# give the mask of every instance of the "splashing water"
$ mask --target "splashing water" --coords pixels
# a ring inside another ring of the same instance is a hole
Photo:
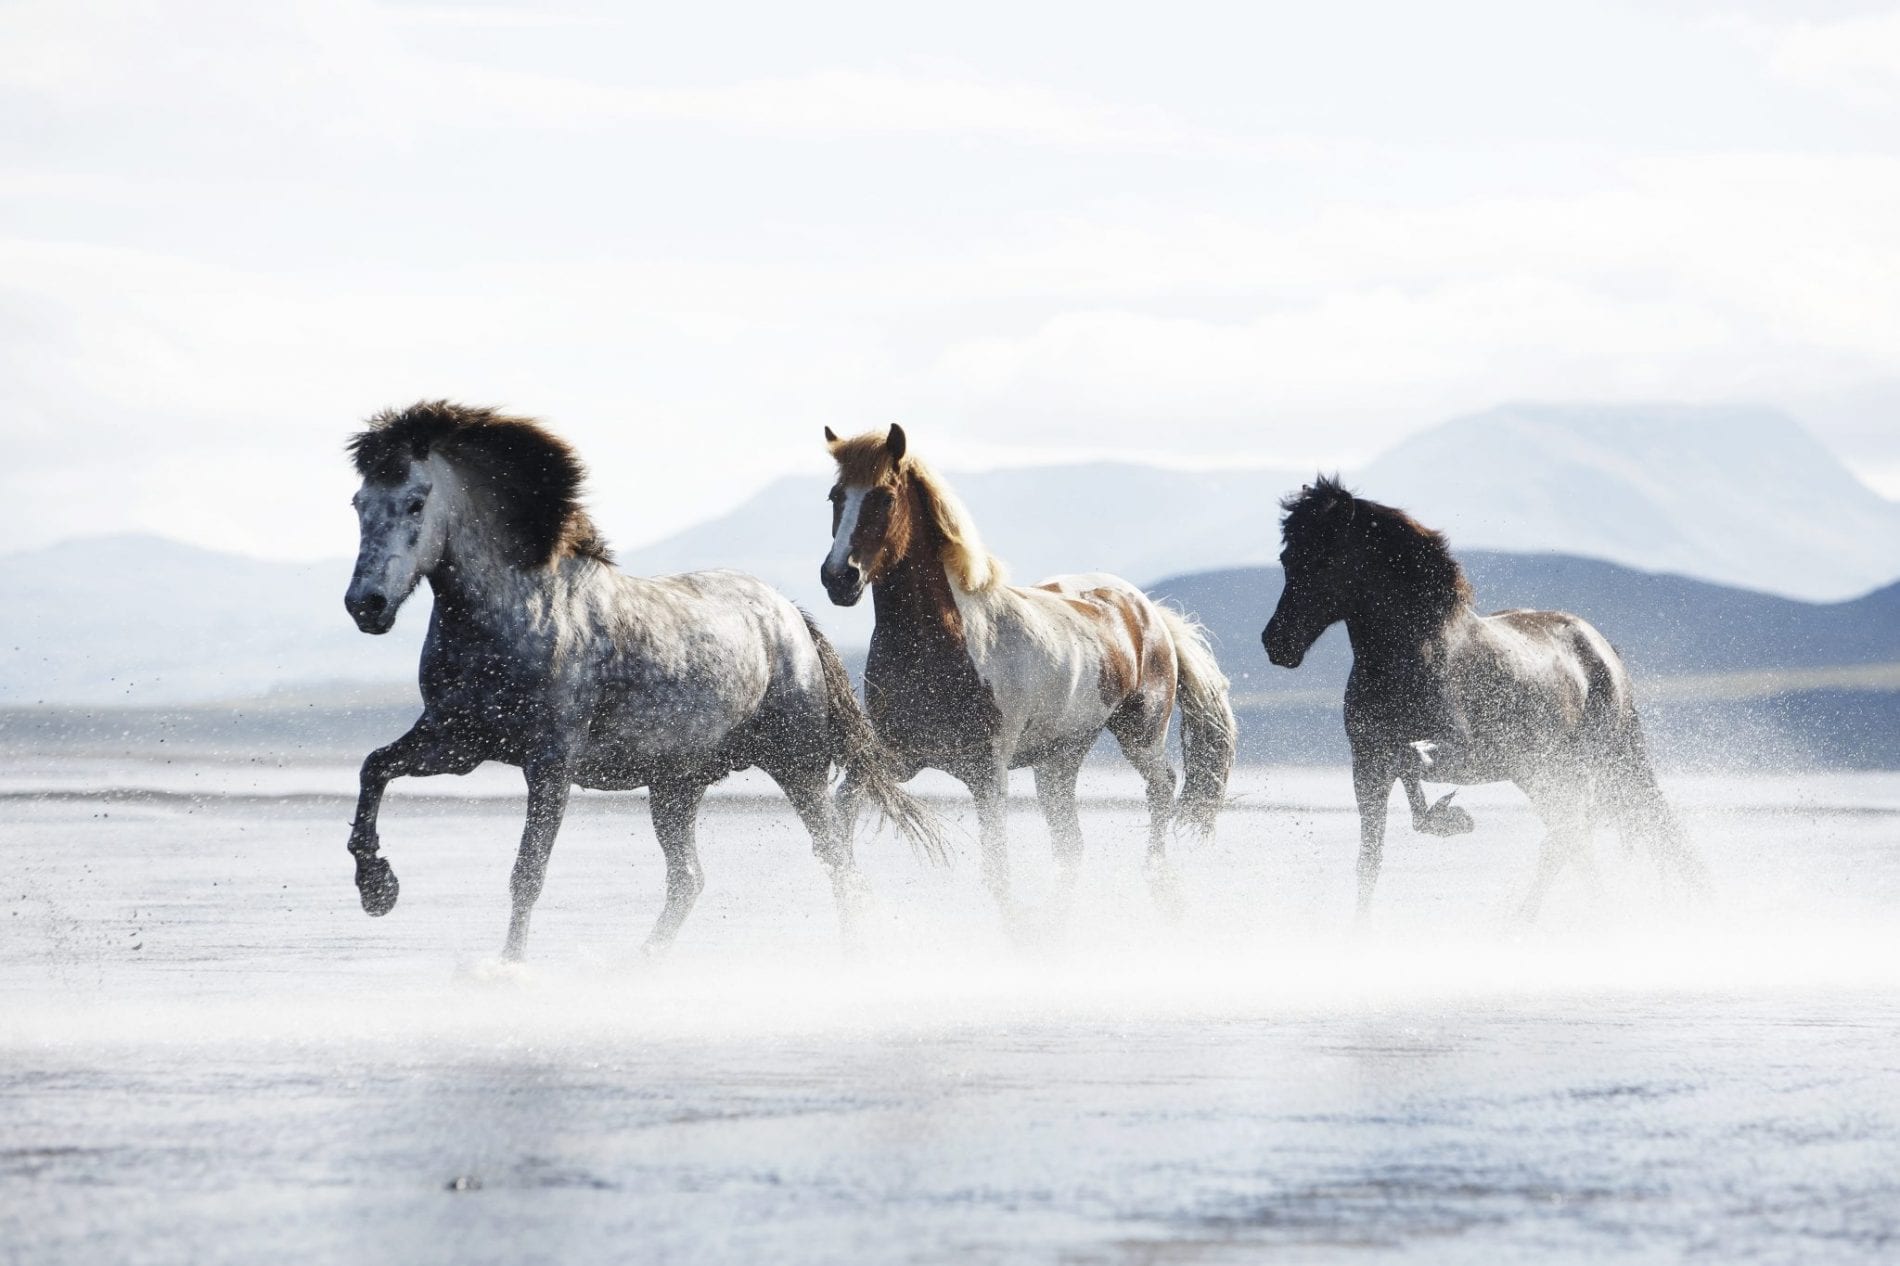
[[[1185,918],[1160,916],[1139,870],[1143,822],[1132,782],[1090,774],[1084,883],[1066,920],[1057,917],[1039,818],[1024,804],[1012,824],[1015,868],[1030,908],[1012,941],[983,895],[971,842],[948,874],[921,870],[888,838],[859,844],[878,899],[860,956],[842,960],[826,885],[793,818],[742,780],[711,802],[700,833],[709,886],[689,933],[664,966],[636,957],[663,873],[639,797],[579,796],[557,847],[526,968],[496,963],[520,800],[507,773],[419,784],[391,798],[383,839],[404,876],[405,904],[385,921],[361,917],[342,851],[348,771],[64,767],[43,762],[9,771],[3,845],[15,877],[0,955],[0,1186],[14,1243],[31,1259],[176,1255],[197,1262],[373,1256],[473,1260],[715,1256],[769,1260],[1252,1260],[1271,1247],[1313,1259],[1501,1260],[1626,1254],[1878,1260],[1899,1236],[1900,776],[1671,780],[1720,890],[1705,910],[1658,892],[1653,867],[1600,836],[1601,893],[1568,876],[1534,929],[1509,919],[1534,859],[1537,824],[1508,790],[1461,792],[1480,828],[1452,841],[1392,832],[1374,927],[1351,929],[1354,824],[1343,771],[1248,774],[1214,844],[1176,847]]]

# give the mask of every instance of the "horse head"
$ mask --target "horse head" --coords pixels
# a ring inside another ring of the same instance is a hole
[[[392,628],[400,608],[422,579],[439,565],[447,546],[451,477],[439,458],[411,453],[406,460],[387,464],[367,475],[352,501],[359,519],[359,554],[344,601],[359,630],[378,635]]]
[[[1325,629],[1348,615],[1358,580],[1349,544],[1359,518],[1359,501],[1336,480],[1323,477],[1283,502],[1281,563],[1284,575],[1283,593],[1261,637],[1268,657],[1277,666],[1296,669]]]
[[[872,432],[846,440],[825,428],[826,445],[838,465],[838,478],[829,494],[832,510],[832,545],[820,568],[821,580],[830,599],[838,606],[854,606],[866,588],[875,583],[907,555],[912,537],[912,508],[907,494],[908,470],[904,461],[908,446],[903,427],[894,424],[884,433]]]

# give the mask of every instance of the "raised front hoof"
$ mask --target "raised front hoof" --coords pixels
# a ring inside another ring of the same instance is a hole
[[[380,917],[390,912],[396,905],[399,893],[399,883],[389,864],[380,857],[361,857],[357,859],[356,881],[364,911],[372,917]]]
[[[1468,812],[1461,807],[1448,803],[1456,793],[1452,792],[1443,797],[1413,821],[1415,829],[1420,833],[1437,836],[1453,836],[1473,832],[1476,823]]]

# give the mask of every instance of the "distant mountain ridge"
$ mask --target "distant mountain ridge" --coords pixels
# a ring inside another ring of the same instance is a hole
[[[1557,409],[1523,406],[1457,420],[1404,443],[1349,482],[1451,531],[1485,602],[1570,608],[1597,620],[1646,669],[1670,675],[1900,661],[1881,627],[1900,624],[1893,588],[1864,593],[1900,574],[1900,509],[1867,490],[1790,421],[1761,411]],[[0,557],[0,703],[161,703],[243,698],[321,683],[411,683],[429,613],[425,588],[384,638],[360,635],[340,608],[350,561],[296,564],[241,558],[148,536],[117,536]],[[1270,563],[1277,553],[1277,498],[1309,475],[1265,468],[1181,472],[1108,462],[954,475],[987,541],[1024,584],[1058,571],[1109,570],[1174,593],[1241,647],[1234,669],[1258,675],[1254,641],[1278,590],[1277,569],[1242,576],[1231,569]],[[719,566],[754,571],[806,605],[847,649],[869,640],[870,603],[846,612],[827,603],[816,581],[830,526],[823,476],[781,479],[732,512],[620,557],[628,571],[651,574]],[[1763,559],[1763,581],[1740,588],[1677,574],[1657,558],[1700,557],[1704,575]],[[1824,607],[1751,590],[1806,588],[1866,596]],[[1548,538],[1575,536],[1575,547],[1538,553]],[[1489,531],[1502,538],[1510,553],[1479,549]],[[1642,572],[1602,561],[1631,554]],[[1299,688],[1312,689],[1321,676],[1303,672]],[[1710,444],[1718,430],[1736,444]]]
[[[1900,506],[1869,489],[1795,421],[1770,410],[1723,407],[1514,405],[1449,421],[1413,436],[1346,479],[1362,495],[1404,508],[1449,535],[1457,548],[1562,553],[1816,601],[1849,599],[1900,577]],[[948,474],[990,546],[1022,584],[1059,572],[1109,570],[1143,585],[1169,575],[1273,561],[1277,556],[1278,500],[1315,474],[1286,467],[1179,472],[1112,462]],[[827,541],[826,474],[782,479],[729,512],[623,556],[630,569],[651,574],[728,565],[756,572],[805,604],[825,605],[815,572]],[[868,621],[835,612],[850,642],[868,637]],[[927,457],[927,437],[911,437]]]
[[[1818,441],[1790,418],[1773,410],[1719,406],[1615,406],[1522,404],[1456,419],[1400,442],[1355,476],[1365,495],[1406,508],[1423,522],[1447,532],[1458,548],[1564,553],[1818,601],[1851,598],[1900,577],[1900,506],[1863,485]]]

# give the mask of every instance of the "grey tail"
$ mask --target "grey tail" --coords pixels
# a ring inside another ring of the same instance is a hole
[[[949,863],[949,849],[937,815],[901,785],[898,762],[880,739],[858,700],[849,676],[835,648],[808,613],[800,611],[822,664],[830,729],[829,736],[833,760],[858,782],[884,817],[893,823],[921,858],[937,866]]]

